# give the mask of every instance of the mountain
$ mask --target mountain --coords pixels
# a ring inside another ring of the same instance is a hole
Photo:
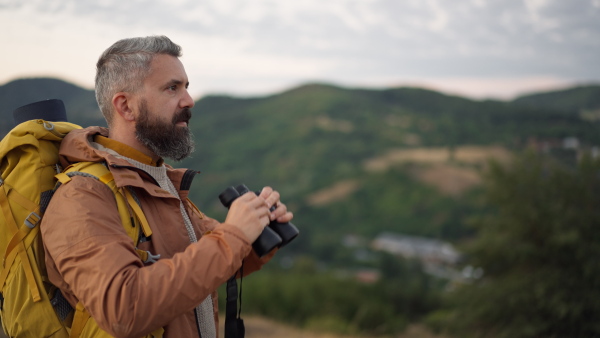
[[[222,186],[244,182],[254,186],[275,185],[294,202],[293,208],[306,223],[328,229],[309,237],[313,242],[303,244],[309,246],[322,241],[319,251],[321,255],[344,233],[353,233],[370,238],[384,230],[456,240],[469,232],[464,229],[465,220],[474,213],[475,201],[462,197],[478,186],[480,171],[488,157],[506,158],[512,152],[536,142],[559,142],[568,137],[576,137],[583,146],[600,145],[598,125],[582,119],[578,112],[544,108],[519,102],[476,101],[417,88],[393,88],[382,90],[351,89],[322,84],[310,84],[266,97],[246,99],[218,96],[205,97],[197,103],[195,120],[192,125],[198,144],[198,150],[193,160],[184,162],[186,166],[196,167],[205,172],[199,179],[205,191],[193,196],[208,206]]]
[[[295,222],[302,232],[288,251],[314,255],[325,261],[352,261],[341,242],[345,235],[354,235],[370,239],[384,231],[432,237],[455,241],[469,235],[468,219],[479,211],[478,197],[481,185],[481,173],[490,157],[505,162],[516,152],[532,146],[545,151],[557,151],[563,158],[574,159],[580,151],[600,145],[600,137],[597,113],[600,109],[600,86],[593,85],[525,96],[512,101],[474,100],[423,89],[406,87],[377,90],[341,87],[318,83],[311,83],[265,97],[241,98],[220,95],[206,96],[197,101],[190,127],[195,136],[197,149],[193,156],[176,165],[199,170],[203,173],[196,178],[190,196],[204,212],[221,220],[225,213],[216,196],[228,186],[244,183],[254,190],[266,185],[277,187],[295,216]],[[10,127],[11,111],[20,105],[47,98],[59,98],[64,101],[70,121],[84,125],[103,123],[92,92],[55,79],[22,79],[0,86],[4,130]],[[564,149],[563,141],[577,139],[577,147]]]
[[[48,99],[61,99],[65,105],[68,119],[73,122],[86,125],[99,124],[105,125],[104,121],[96,104],[94,91],[84,89],[70,83],[61,80],[49,78],[32,78],[30,79],[21,79],[10,82],[0,87],[0,101],[2,104],[0,107],[0,131],[3,135],[9,131],[14,125],[12,112],[19,107],[31,103]]]
[[[514,103],[531,107],[544,108],[558,110],[568,112],[576,112],[596,110],[600,107],[600,86],[596,85],[583,85],[566,89],[542,93],[538,93],[522,96],[514,100]]]

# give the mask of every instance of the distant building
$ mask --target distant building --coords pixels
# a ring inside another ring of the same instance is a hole
[[[431,264],[438,265],[454,265],[460,260],[461,256],[459,252],[455,250],[451,244],[439,240],[423,237],[411,236],[389,233],[381,233],[372,243],[372,247],[376,250],[384,251],[407,258],[416,259],[427,265]]]
[[[580,145],[580,144],[579,140],[575,137],[567,137],[563,139],[563,149],[571,149],[575,150],[579,149]]]

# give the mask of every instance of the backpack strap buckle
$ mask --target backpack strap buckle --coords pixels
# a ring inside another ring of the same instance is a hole
[[[50,131],[54,130],[54,126],[51,122],[43,120],[41,120],[42,123],[44,128],[49,131]]]
[[[31,229],[35,228],[35,227],[39,222],[41,220],[41,216],[34,212],[31,212],[24,221],[24,224]]]

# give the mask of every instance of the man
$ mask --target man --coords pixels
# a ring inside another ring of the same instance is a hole
[[[57,190],[46,212],[41,228],[46,251],[46,263],[50,281],[59,288],[72,306],[80,304],[91,314],[83,332],[85,336],[142,337],[164,327],[164,337],[196,337],[209,338],[217,336],[217,288],[238,271],[244,260],[244,273],[255,271],[273,255],[260,258],[252,251],[251,244],[270,221],[289,222],[294,217],[279,200],[279,193],[266,186],[258,196],[251,193],[237,198],[231,206],[224,223],[220,223],[199,212],[186,197],[195,171],[170,168],[162,162],[163,157],[181,160],[194,150],[188,124],[194,102],[187,91],[188,79],[180,59],[180,47],[163,36],[120,40],[106,50],[97,62],[96,95],[99,106],[108,124],[108,128],[92,127],[71,132],[62,142],[60,152],[62,165],[81,161],[104,162],[112,173],[117,185],[131,191],[143,210],[152,231],[152,237],[142,236],[137,248],[148,252],[153,261],[143,262],[125,231],[117,210],[114,194],[106,185],[93,178],[77,176]]]

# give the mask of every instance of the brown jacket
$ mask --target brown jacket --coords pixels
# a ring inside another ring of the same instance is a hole
[[[62,142],[60,153],[62,165],[82,161],[106,161],[117,185],[133,187],[153,232],[150,241],[139,243],[139,248],[161,256],[160,261],[145,266],[136,253],[134,245],[123,228],[112,191],[104,184],[92,178],[77,176],[56,191],[42,221],[41,230],[46,251],[46,264],[50,281],[60,288],[67,300],[74,306],[81,301],[101,329],[116,337],[141,337],[161,327],[165,328],[165,337],[199,337],[194,308],[211,293],[213,298],[215,322],[217,323],[217,288],[239,270],[244,259],[244,274],[258,270],[271,256],[259,259],[244,234],[232,225],[221,223],[202,214],[186,199],[195,171],[169,168],[168,175],[178,190],[192,221],[199,242],[191,244],[181,214],[178,200],[157,185],[149,175],[133,167],[129,163],[110,154],[96,149],[90,144],[91,140],[108,142],[109,148],[141,162],[150,161],[146,156],[127,146],[97,135],[107,136],[106,128],[93,127],[72,131]]]

